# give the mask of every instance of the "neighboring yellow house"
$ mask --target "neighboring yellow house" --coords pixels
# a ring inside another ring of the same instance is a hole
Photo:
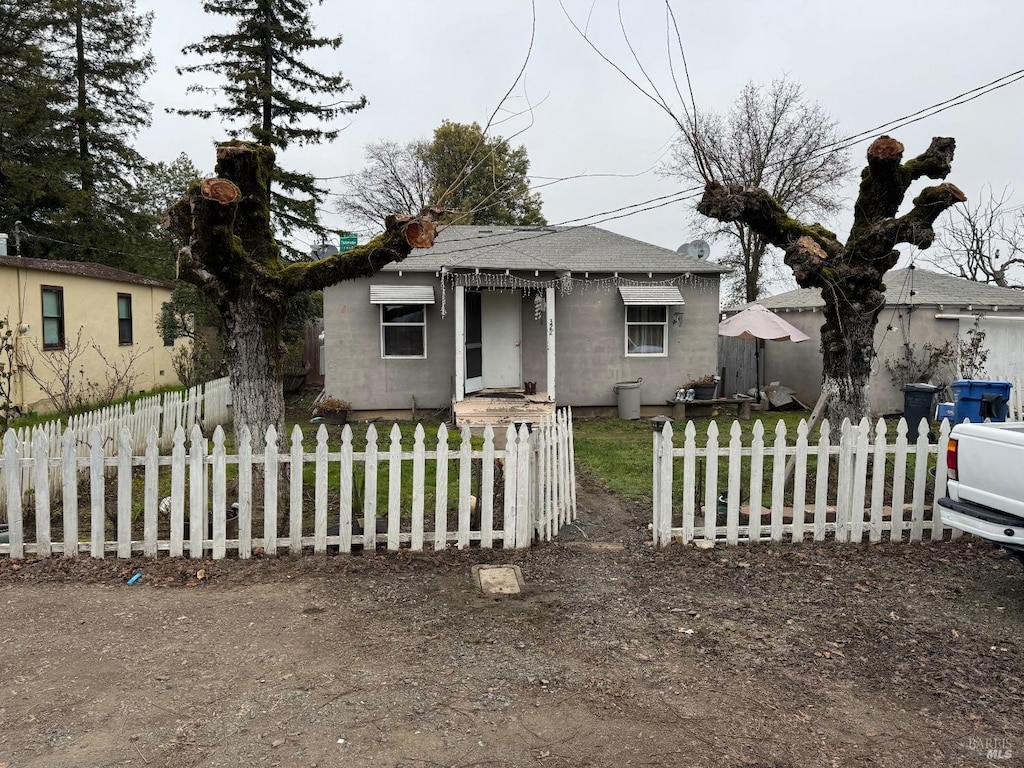
[[[132,393],[180,383],[171,362],[175,341],[162,339],[155,328],[162,304],[169,299],[173,284],[94,263],[61,261],[10,256],[0,252],[0,317],[7,317],[13,329],[18,363],[13,386],[13,403],[23,411],[45,411],[54,409],[42,388],[24,369],[29,366],[45,382],[53,382],[56,369],[67,369],[71,351],[81,349],[69,372],[75,381],[96,383],[101,391],[114,367],[124,370],[130,364],[133,376]]]

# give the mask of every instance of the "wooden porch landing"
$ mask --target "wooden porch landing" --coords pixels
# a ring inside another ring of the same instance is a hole
[[[502,430],[510,424],[519,421],[530,421],[538,424],[543,417],[553,415],[555,410],[555,403],[549,402],[546,393],[539,393],[535,395],[525,395],[522,390],[486,390],[466,397],[466,399],[454,404],[453,413],[455,425],[460,428],[464,425],[475,427],[482,427],[489,424],[497,431]]]

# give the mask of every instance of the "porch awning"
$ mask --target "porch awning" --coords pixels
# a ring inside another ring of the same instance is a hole
[[[679,287],[674,285],[642,285],[638,286],[619,286],[619,291],[625,305],[632,306],[668,306],[681,305],[685,303]]]
[[[370,285],[370,303],[375,304],[435,304],[434,286],[413,285]]]

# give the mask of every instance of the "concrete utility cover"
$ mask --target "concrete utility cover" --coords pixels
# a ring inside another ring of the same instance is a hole
[[[473,575],[477,585],[484,594],[490,595],[519,594],[525,586],[520,567],[516,565],[475,565],[472,569]]]

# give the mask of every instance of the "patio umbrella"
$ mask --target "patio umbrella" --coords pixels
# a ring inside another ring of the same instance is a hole
[[[755,366],[756,402],[760,403],[759,345],[756,340],[765,340],[801,342],[809,340],[809,336],[768,309],[758,304],[753,305],[721,322],[719,326],[719,335],[755,340]]]

